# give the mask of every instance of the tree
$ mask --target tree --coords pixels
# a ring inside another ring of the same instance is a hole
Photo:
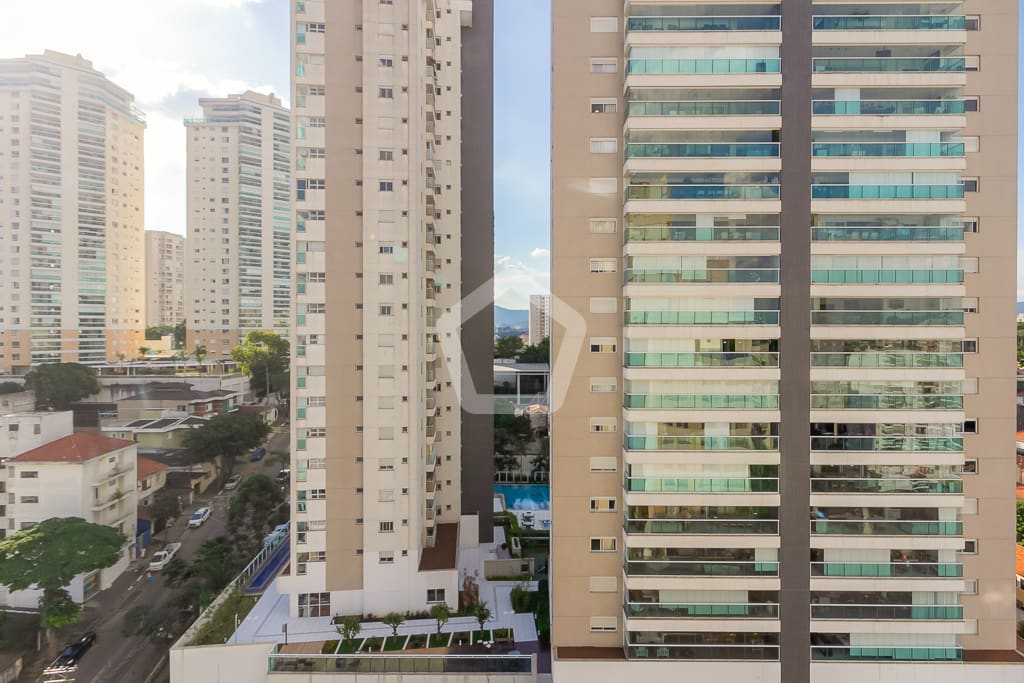
[[[528,363],[550,363],[550,339],[546,337],[536,345],[526,345],[516,356],[517,362]]]
[[[344,643],[349,644],[361,631],[361,623],[359,615],[350,615],[342,618],[341,623],[336,626],[336,630]]]
[[[1018,501],[1016,511],[1016,537],[1017,543],[1024,543],[1024,501]]]
[[[253,390],[264,395],[272,393],[275,387],[280,391],[288,384],[288,374],[290,345],[288,341],[275,333],[266,331],[249,331],[243,342],[232,351],[232,358],[243,373],[249,376]]]
[[[174,332],[175,328],[169,325],[159,325],[159,326],[146,327],[144,338],[148,341],[152,341],[159,340],[165,336],[172,335]]]
[[[278,512],[284,501],[284,495],[279,487],[267,475],[257,474],[245,479],[236,490],[230,501],[228,510],[227,529],[238,552],[244,557],[252,557],[261,549],[263,539],[279,522]]]
[[[192,354],[196,359],[197,363],[201,366],[208,353],[207,348],[204,346],[206,345],[196,344]]]
[[[25,388],[21,383],[9,381],[0,382],[0,395],[8,394],[19,393],[25,390]]]
[[[535,481],[538,479],[536,475],[539,473],[549,474],[550,470],[550,449],[549,438],[545,437],[540,440],[540,451],[530,459],[531,471]]]
[[[138,349],[139,357],[144,358],[148,355],[151,350],[149,346],[140,346]]]
[[[436,621],[437,627],[437,633],[440,634],[443,627],[449,620],[451,616],[450,609],[446,603],[437,603],[430,608],[430,617]]]
[[[213,597],[222,590],[238,573],[244,567],[233,551],[233,544],[224,536],[206,541],[197,549],[190,568],[192,576],[199,581],[201,593]]]
[[[494,357],[504,359],[514,359],[519,351],[523,348],[523,342],[520,336],[503,336],[496,340],[494,346]]]
[[[25,375],[25,388],[35,392],[36,404],[38,408],[52,408],[58,410],[67,410],[75,402],[99,392],[100,386],[93,369],[78,363],[55,363],[36,366]]]
[[[162,489],[154,495],[154,499],[152,503],[149,507],[149,513],[153,519],[154,527],[154,532],[157,533],[164,528],[168,519],[178,517],[181,513],[181,504],[180,497],[172,491],[167,489]]]
[[[172,331],[173,339],[173,346],[178,349],[184,349],[186,340],[187,326],[186,321],[182,320],[178,324],[174,326]]]
[[[381,620],[384,624],[391,627],[393,631],[393,636],[398,637],[398,629],[405,621],[404,616],[396,612],[390,612]]]
[[[483,631],[485,624],[492,616],[491,612],[487,606],[487,602],[481,601],[472,608],[472,614],[480,625],[480,630]]]
[[[180,586],[193,577],[192,571],[188,563],[181,558],[176,556],[169,561],[160,572],[167,586],[174,587]]]
[[[122,557],[125,538],[118,530],[108,526],[90,523],[79,517],[48,519],[27,529],[15,532],[0,541],[0,583],[10,591],[18,591],[32,588],[41,589],[43,594],[39,601],[40,626],[47,631],[47,641],[52,641],[53,630],[77,621],[81,607],[72,601],[65,588],[76,576],[112,566]]]
[[[221,413],[211,418],[201,427],[187,431],[182,443],[200,460],[215,461],[220,457],[220,473],[222,477],[229,477],[233,472],[236,459],[250,450],[260,445],[270,432],[270,427],[260,417],[231,413]]]
[[[532,425],[529,416],[516,416],[514,403],[508,399],[495,400],[494,431],[494,447],[496,455],[506,454],[521,453],[532,435]]]

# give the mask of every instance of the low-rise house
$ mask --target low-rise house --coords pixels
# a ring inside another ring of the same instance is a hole
[[[194,389],[187,383],[161,383],[148,383],[136,393],[116,400],[118,418],[123,419],[160,418],[169,410],[185,415],[206,416],[230,412],[242,403],[243,396],[239,393],[223,389],[206,391]]]
[[[166,416],[153,419],[145,418],[105,425],[101,429],[102,433],[107,436],[136,442],[141,450],[162,450],[183,448],[185,436],[188,432],[205,424],[205,419],[197,416],[177,417]]]
[[[138,505],[146,507],[152,504],[155,494],[166,486],[167,480],[168,465],[142,456],[138,456],[136,466],[137,488],[137,495]]]
[[[0,394],[0,415],[4,415],[12,413],[29,412],[35,410],[35,394],[31,391],[20,391],[15,393],[5,394]]]

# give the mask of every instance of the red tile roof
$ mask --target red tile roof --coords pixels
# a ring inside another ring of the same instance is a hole
[[[1020,576],[1024,576],[1024,546],[1017,544],[1016,547],[1016,574]]]
[[[12,462],[85,462],[94,458],[131,446],[136,445],[131,441],[111,438],[87,432],[79,432],[46,444],[12,458]]]
[[[137,481],[143,481],[148,477],[168,469],[167,465],[141,456],[137,458]]]

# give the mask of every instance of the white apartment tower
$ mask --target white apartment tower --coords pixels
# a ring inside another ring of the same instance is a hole
[[[289,112],[276,97],[251,91],[222,98],[201,99],[202,118],[186,119],[187,149],[187,253],[185,261],[185,304],[187,323],[186,349],[205,345],[210,358],[226,358],[249,331],[264,330],[287,334],[291,319],[291,278],[290,157]]]
[[[184,236],[164,231],[147,230],[145,234],[146,246],[146,326],[176,325],[184,319],[184,276],[185,240]]]
[[[432,603],[458,604],[457,549],[490,538],[491,475],[490,415],[461,415],[460,394],[475,384],[490,391],[492,320],[489,283],[493,259],[491,196],[491,4],[461,0],[363,0],[343,3],[308,0],[292,3],[296,298],[292,402],[293,542],[292,575],[281,583],[292,595],[293,617],[428,609]],[[459,306],[464,296],[481,288],[489,292],[479,306]]]
[[[536,345],[551,335],[551,295],[531,295],[529,305],[529,321],[528,336],[530,345]]]
[[[103,363],[124,354],[133,355],[143,340],[145,296],[143,233],[143,116],[134,106],[132,95],[105,78],[85,58],[47,51],[42,54],[0,61],[0,205],[0,327],[0,372],[24,372],[33,364],[57,362]]]

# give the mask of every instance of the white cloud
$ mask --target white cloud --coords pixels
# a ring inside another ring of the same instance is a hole
[[[531,257],[541,259],[545,259],[549,258],[550,254],[550,250],[545,248],[536,248],[531,251]]]
[[[520,309],[528,308],[530,294],[547,294],[550,289],[550,273],[545,269],[541,269],[513,259],[508,256],[495,255],[495,275],[494,294],[496,304],[507,308]]]

